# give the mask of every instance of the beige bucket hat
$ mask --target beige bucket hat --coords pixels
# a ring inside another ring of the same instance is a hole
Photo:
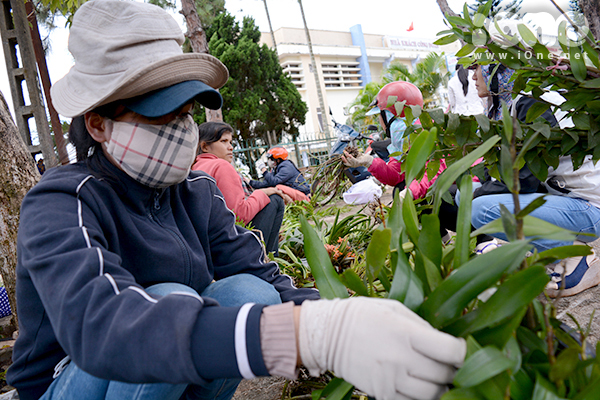
[[[192,53],[183,53],[181,47],[185,37],[174,18],[158,6],[126,0],[91,0],[82,5],[75,14],[70,32],[68,48],[75,60],[75,64],[67,74],[51,87],[52,102],[57,111],[65,117],[75,117],[102,105],[118,100],[127,99],[186,81],[198,80],[215,89],[222,87],[228,79],[228,70],[218,59],[208,54]]]

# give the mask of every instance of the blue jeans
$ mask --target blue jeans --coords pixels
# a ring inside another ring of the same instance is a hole
[[[566,229],[579,233],[590,233],[595,237],[578,235],[577,239],[584,242],[590,242],[596,240],[600,234],[600,209],[592,205],[587,200],[554,195],[545,195],[546,203],[532,212],[530,215]],[[504,204],[510,212],[514,212],[514,205],[511,193],[481,196],[473,200],[472,207],[472,225],[477,228],[501,217],[499,204]],[[561,246],[574,244],[570,242],[542,239],[531,242],[538,250],[542,251]],[[520,194],[519,199],[521,210],[537,198],[545,194],[539,193]],[[500,239],[507,240],[504,233],[491,234]]]
[[[217,379],[204,386],[181,384],[155,383],[143,384],[104,380],[93,376],[83,371],[71,362],[54,381],[40,400],[176,400],[180,399],[199,400],[227,400],[232,398],[241,380],[240,378],[224,379]],[[251,302],[270,305],[282,303],[279,294],[272,285],[252,275],[246,274],[239,274],[212,283],[202,292],[202,296],[214,298],[223,306],[228,307],[239,306]],[[176,291],[196,293],[192,288],[178,283],[161,283],[145,289],[147,293],[163,295]]]

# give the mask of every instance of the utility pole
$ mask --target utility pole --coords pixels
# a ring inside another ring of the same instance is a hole
[[[270,16],[267,5],[267,1],[265,0],[263,0],[265,8],[268,21],[270,30],[270,32],[273,44],[273,47],[277,55],[277,49],[276,42],[273,29],[272,26]]]
[[[302,0],[298,0],[304,25],[306,37],[307,37],[308,47],[312,65],[313,67],[313,71],[321,113],[323,126],[323,130],[326,136],[330,137],[328,117],[325,108],[324,100],[319,77],[318,70],[313,51],[312,44],[303,9]]]

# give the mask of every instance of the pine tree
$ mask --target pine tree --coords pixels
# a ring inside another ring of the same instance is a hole
[[[215,18],[207,32],[210,53],[220,59],[229,69],[230,77],[225,86],[220,89],[224,101],[223,110],[224,121],[232,125],[239,133],[239,138],[244,140],[257,139],[264,145],[273,145],[280,141],[284,134],[288,134],[295,138],[298,134],[298,126],[304,124],[307,107],[290,78],[283,73],[276,52],[259,43],[261,34],[252,18],[245,17],[241,26],[230,13],[223,13]]]

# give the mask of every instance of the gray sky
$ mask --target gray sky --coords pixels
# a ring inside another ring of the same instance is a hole
[[[405,36],[417,38],[435,38],[438,31],[446,29],[441,12],[435,0],[377,0],[373,1],[345,0],[302,0],[307,24],[310,29],[348,31],[350,27],[360,23],[364,33],[379,34],[394,36]],[[52,35],[52,51],[48,58],[48,62],[51,81],[55,82],[67,73],[73,62],[67,47],[68,33],[66,29],[56,29]],[[298,0],[267,0],[273,30],[283,27],[303,27]],[[244,16],[250,16],[254,18],[260,30],[266,32],[269,28],[263,0],[226,0],[226,7],[240,22]],[[556,11],[549,0],[524,0],[522,5],[523,11],[552,13],[556,16]],[[5,63],[0,60],[0,90],[6,98],[12,111],[12,104]],[[450,7],[456,12],[460,12],[464,3],[462,0],[448,0]],[[568,11],[568,0],[558,0],[559,5]],[[185,29],[182,16],[176,12],[174,15]],[[414,30],[407,31],[412,22]]]

